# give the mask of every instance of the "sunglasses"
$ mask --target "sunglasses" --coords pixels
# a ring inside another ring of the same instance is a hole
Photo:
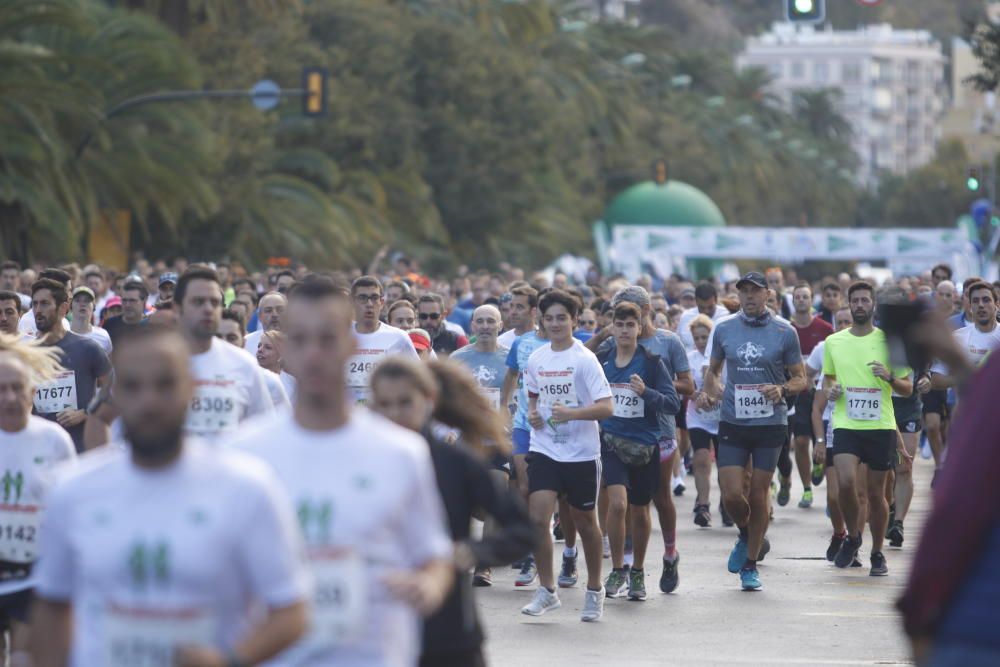
[[[441,313],[422,313],[418,316],[420,320],[431,320],[435,321],[441,318]]]

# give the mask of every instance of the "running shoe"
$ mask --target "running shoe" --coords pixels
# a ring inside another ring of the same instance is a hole
[[[732,550],[728,562],[728,570],[732,573],[738,573],[747,559],[748,549],[747,541],[740,536]]]
[[[577,555],[567,556],[564,551],[561,569],[557,581],[559,588],[567,588],[575,586],[578,580],[577,559]]]
[[[549,611],[555,610],[561,608],[561,602],[557,594],[543,587],[539,587],[536,592],[531,602],[522,608],[521,612],[526,615],[533,616],[540,616]]]
[[[587,589],[585,593],[585,600],[583,609],[581,615],[581,621],[586,622],[593,622],[599,620],[603,614],[605,595],[604,588],[594,591]]]
[[[723,526],[728,527],[732,527],[734,523],[725,508],[723,503],[720,500],[719,507],[720,516]]]
[[[708,505],[696,505],[695,509],[694,522],[697,526],[705,528],[710,527],[711,523],[711,515]]]
[[[863,567],[863,565],[859,558],[856,555],[850,565],[851,568],[859,568]]]
[[[780,506],[785,506],[789,503],[790,499],[790,483],[788,484],[782,482],[779,491],[777,495],[777,501]]]
[[[521,570],[515,581],[515,587],[524,587],[533,584],[537,576],[537,568],[533,558],[529,558],[523,562]]]
[[[932,459],[933,453],[929,441],[926,434],[922,433],[920,443],[920,454],[922,459],[927,460]]]
[[[804,491],[801,499],[798,504],[798,508],[805,509],[811,508],[813,501],[813,493],[811,489]]]
[[[847,535],[840,535],[834,534],[831,538],[830,543],[826,552],[826,560],[830,562],[834,562],[835,558],[841,547]]]
[[[871,552],[871,565],[870,576],[888,576],[889,573],[884,555],[880,552]]]
[[[663,571],[660,578],[659,585],[661,592],[669,594],[673,592],[678,587],[679,579],[678,569],[679,559],[679,552],[672,562],[663,557]]]
[[[678,477],[673,479],[673,491],[674,495],[678,497],[683,496],[686,488],[681,477]]]
[[[817,486],[821,485],[825,477],[825,464],[815,463],[812,468],[811,475],[811,479],[813,486]]]
[[[552,529],[553,537],[556,542],[561,542],[565,540],[565,537],[561,525],[561,524],[558,512],[554,516],[554,524]]]
[[[755,569],[741,569],[740,572],[741,586],[744,591],[756,591],[761,589],[762,587],[758,571]]]
[[[762,541],[757,560],[762,562],[771,549],[771,545],[769,541],[765,536]]]
[[[886,537],[889,539],[891,547],[900,548],[904,541],[904,530],[902,521],[897,520],[892,523],[889,528]]]
[[[840,549],[835,557],[834,563],[839,568],[848,568],[857,555],[863,541],[860,534],[856,538],[848,536],[842,544]]]
[[[644,601],[646,598],[646,590],[644,582],[644,570],[640,569],[629,569],[628,599],[632,601]]]
[[[887,524],[887,529],[886,538],[888,538],[888,530],[895,522],[895,511],[896,513],[895,502],[889,504],[889,514]]]
[[[493,585],[492,574],[492,570],[488,566],[483,568],[478,568],[474,571],[472,582],[474,587],[489,587]]]
[[[628,590],[628,570],[624,568],[619,569],[613,569],[606,579],[604,587],[607,597],[612,598],[618,598],[625,594]],[[588,589],[588,594],[591,592]]]

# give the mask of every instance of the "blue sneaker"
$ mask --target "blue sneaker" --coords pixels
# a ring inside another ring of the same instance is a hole
[[[744,591],[753,591],[760,590],[762,586],[757,569],[744,569],[740,571],[741,584]]]
[[[746,561],[748,556],[748,550],[747,541],[742,538],[739,538],[730,554],[728,562],[728,570],[732,573],[738,573]]]

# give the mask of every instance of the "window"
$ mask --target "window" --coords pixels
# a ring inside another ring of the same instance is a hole
[[[824,62],[819,62],[814,64],[813,69],[813,81],[822,83],[828,81],[829,69],[828,64]]]
[[[842,67],[842,73],[841,75],[843,83],[848,84],[853,84],[860,83],[861,79],[861,67],[859,63],[845,63]]]
[[[792,62],[791,71],[791,78],[796,80],[800,80],[804,78],[805,70],[804,63],[800,61]]]

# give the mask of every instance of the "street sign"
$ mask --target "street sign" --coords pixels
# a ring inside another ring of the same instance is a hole
[[[257,82],[250,90],[251,101],[258,110],[266,111],[275,108],[280,101],[281,95],[281,88],[273,81],[265,79]]]

